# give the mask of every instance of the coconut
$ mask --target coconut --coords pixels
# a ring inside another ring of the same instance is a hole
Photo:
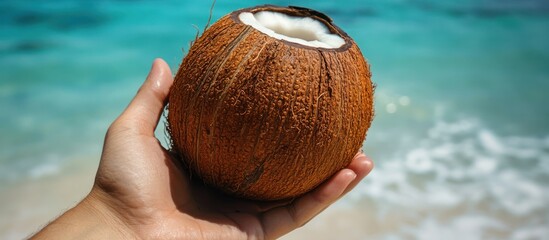
[[[281,7],[266,5],[235,11],[223,17],[206,30],[194,43],[181,64],[169,97],[168,122],[172,143],[172,150],[177,153],[192,175],[200,178],[207,184],[238,197],[260,200],[290,199],[310,191],[338,171],[347,166],[361,146],[373,117],[373,88],[369,66],[354,41],[325,15],[313,10],[296,7]]]

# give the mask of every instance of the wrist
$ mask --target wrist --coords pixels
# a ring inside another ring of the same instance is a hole
[[[94,187],[88,196],[81,201],[78,207],[80,207],[83,215],[84,213],[90,220],[95,222],[97,229],[101,231],[103,236],[107,236],[111,239],[138,239],[135,233],[134,233],[124,219],[116,211],[113,206],[109,204],[108,198],[104,196],[103,192]]]
[[[119,217],[115,211],[110,208],[106,202],[95,189],[74,207],[49,224],[31,239],[49,239],[53,237],[57,239],[138,239],[125,222]]]

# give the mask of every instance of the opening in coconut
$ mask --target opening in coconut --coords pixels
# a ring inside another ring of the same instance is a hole
[[[331,33],[328,27],[322,22],[310,17],[303,17],[291,16],[283,13],[271,11],[260,11],[255,13],[247,12],[240,13],[238,17],[242,23],[249,25],[261,32],[277,39],[312,47],[334,49],[340,47],[345,44],[345,40],[336,34]]]

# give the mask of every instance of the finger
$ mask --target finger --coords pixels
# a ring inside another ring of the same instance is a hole
[[[347,187],[343,194],[344,195],[350,191],[359,184],[361,180],[367,175],[371,172],[374,167],[374,164],[372,160],[368,157],[363,154],[364,153],[359,152],[355,156],[351,162],[346,168],[350,169],[357,174],[357,176]]]
[[[261,220],[263,224],[264,232],[266,239],[272,239],[277,238],[297,228],[299,228],[334,202],[343,194],[347,187],[358,175],[349,169],[343,169],[337,173],[328,180],[313,191],[297,199],[291,204],[286,206],[273,209],[264,213]]]
[[[122,114],[115,122],[114,126],[122,126],[134,130],[140,134],[144,134],[153,135],[166,102],[169,90],[173,83],[173,79],[171,71],[167,63],[161,59],[155,59],[151,69],[145,81],[138,91],[136,95]]]

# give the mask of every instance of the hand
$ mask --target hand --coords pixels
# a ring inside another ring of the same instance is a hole
[[[316,189],[290,202],[256,202],[234,199],[207,188],[200,182],[192,182],[185,171],[178,167],[170,154],[153,135],[165,104],[173,79],[168,66],[163,60],[155,60],[147,79],[127,108],[110,127],[106,136],[102,155],[94,186],[88,196],[79,204],[37,234],[36,238],[45,237],[76,236],[90,238],[94,237],[160,239],[275,239],[303,225],[358,184],[373,168],[373,163],[362,154],[357,154],[347,168],[338,172]]]

